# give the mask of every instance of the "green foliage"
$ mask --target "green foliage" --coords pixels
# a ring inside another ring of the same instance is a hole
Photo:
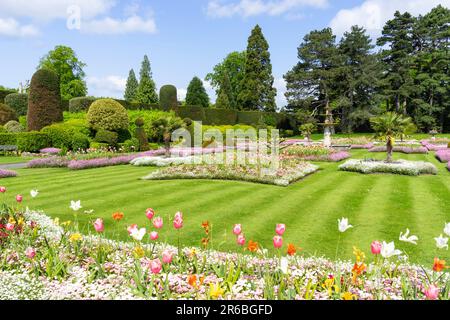
[[[110,99],[99,99],[94,102],[90,107],[87,116],[87,121],[90,128],[97,131],[101,129],[105,130],[112,131],[128,130],[129,124],[128,115],[126,110],[121,104],[114,100]]]
[[[58,75],[54,72],[47,69],[40,69],[33,75],[30,86],[28,111],[27,116],[27,131],[39,131],[44,127],[56,122],[61,122],[63,119],[63,113],[61,107],[61,102],[59,80]]]
[[[125,141],[123,144],[124,148],[125,148],[126,152],[134,152],[139,150],[140,148],[139,146],[140,144],[138,139],[133,137],[133,138],[130,139]],[[148,142],[147,143],[148,145]]]
[[[72,98],[69,102],[69,109],[68,111],[72,113],[86,112],[89,108],[91,105],[96,99],[95,97],[78,97],[76,98]]]
[[[228,100],[228,106],[232,109],[239,109],[237,102],[237,98],[240,92],[241,82],[244,76],[245,65],[246,61],[246,51],[242,52],[232,52],[220,63],[215,66],[212,73],[207,74],[205,80],[209,81],[215,90],[218,97],[223,96],[227,96],[227,98],[223,97],[220,99],[224,100]],[[225,102],[219,101],[219,105],[215,104],[217,108],[222,108],[226,106]]]
[[[55,124],[46,127],[41,130],[41,132],[46,134],[49,138],[50,146],[57,148],[65,149],[69,150],[72,146],[72,139],[74,132],[67,127],[62,123],[60,124]]]
[[[209,108],[204,110],[205,115],[205,119],[204,124],[209,125],[218,125],[235,124],[237,120],[237,113],[235,110],[227,109],[221,109]]]
[[[187,89],[186,100],[186,104],[196,106],[200,106],[204,108],[208,108],[209,106],[209,102],[210,102],[208,94],[207,94],[202,82],[198,77],[194,77],[189,84]]]
[[[28,94],[20,93],[13,93],[6,96],[4,102],[14,110],[18,116],[26,115],[28,108]]]
[[[132,102],[136,101],[137,93],[139,85],[137,78],[133,69],[129,70],[129,75],[127,79],[126,87],[124,95],[124,99],[129,102]]]
[[[0,145],[16,145],[17,143],[17,134],[15,133],[0,133]]]
[[[72,150],[78,151],[79,150],[85,150],[89,148],[90,146],[90,142],[89,137],[79,132],[75,132],[72,137],[71,146]]]
[[[16,113],[12,108],[5,104],[0,103],[0,125],[3,125],[12,120],[18,120],[17,114]]]
[[[269,46],[265,38],[259,25],[256,25],[248,39],[248,43],[246,53],[245,72],[240,84],[240,91],[237,100],[238,105],[245,110],[257,110],[271,112],[276,111],[276,105],[275,100],[276,94],[276,90],[273,86],[274,80],[272,73],[272,67],[270,59]]]
[[[29,132],[17,133],[17,142],[18,150],[22,152],[38,152],[42,149],[50,146],[51,144],[50,140],[47,134],[40,132],[33,131]]]
[[[10,94],[17,93],[17,91],[16,89],[12,89],[6,88],[2,86],[0,86],[0,103],[3,103],[6,96],[8,96]]]
[[[158,97],[156,91],[156,86],[153,80],[150,62],[147,55],[145,55],[141,66],[140,75],[140,80],[136,95],[136,101],[143,104],[153,104],[158,103]]]
[[[313,133],[317,131],[317,126],[313,123],[306,123],[302,125],[301,125],[299,129],[299,130],[303,136],[307,137],[308,140],[310,140]]]
[[[172,108],[177,106],[178,104],[177,94],[177,90],[175,86],[171,85],[165,85],[161,87],[159,100],[160,106],[163,110],[169,110]]]
[[[155,128],[154,124],[158,119],[166,117],[171,115],[175,117],[175,112],[168,112],[157,110],[144,111],[128,111],[130,121],[129,126],[130,124],[130,131],[134,133],[136,132],[136,120],[140,118],[144,122],[143,127],[144,128],[148,138],[151,141],[161,141],[158,133]]]
[[[164,117],[158,118],[153,124],[154,129],[156,133],[157,133],[159,137],[164,143],[166,151],[166,156],[170,155],[169,154],[171,138],[171,134],[176,130],[184,126],[184,123],[182,119],[172,114],[169,114]]]
[[[66,100],[69,100],[75,97],[85,96],[87,93],[87,88],[84,80],[85,76],[83,69],[86,65],[81,61],[80,61],[72,48],[65,46],[56,46],[54,50],[51,51],[45,56],[41,60],[38,68],[41,69],[43,68],[48,69],[56,73],[60,80],[60,87],[61,97]]]
[[[94,139],[95,142],[104,143],[108,144],[109,146],[113,146],[117,145],[118,141],[118,133],[116,132],[115,132],[102,129],[98,130]]]

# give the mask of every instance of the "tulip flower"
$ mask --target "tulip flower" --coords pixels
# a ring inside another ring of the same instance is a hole
[[[237,238],[237,244],[241,246],[245,245],[246,240],[244,235],[243,234],[239,234]]]
[[[133,229],[130,235],[132,238],[138,241],[141,241],[146,233],[146,229],[145,228],[141,228],[141,229],[136,228],[134,229]]]
[[[150,271],[155,274],[156,274],[160,273],[162,269],[162,265],[160,259],[158,258],[159,259],[151,260],[149,263]]]
[[[233,228],[233,234],[238,235],[240,235],[242,231],[242,229],[241,224],[235,224]]]
[[[150,233],[150,239],[153,240],[153,241],[158,239],[159,237],[159,236],[158,232],[154,231]]]
[[[161,217],[157,217],[153,220],[153,224],[156,229],[159,229],[163,227],[163,219]]]
[[[166,264],[170,264],[172,262],[173,256],[171,252],[166,250],[162,254],[162,262]]]
[[[146,217],[150,220],[153,219],[155,212],[152,208],[148,208],[145,213]]]
[[[338,219],[338,228],[341,233],[345,232],[348,229],[354,227],[348,223],[348,219],[343,217],[342,219]]]
[[[282,237],[277,235],[273,237],[273,243],[274,247],[278,249],[282,247],[283,241]]]
[[[290,243],[289,242],[287,250],[287,254],[291,256],[295,255],[297,251],[297,249],[294,244]]]
[[[277,224],[276,226],[276,230],[275,230],[278,235],[281,236],[283,235],[286,229],[285,224]]]
[[[34,248],[30,247],[28,247],[25,252],[25,254],[29,259],[33,259],[36,255],[36,250]]]
[[[434,238],[436,242],[436,246],[440,249],[446,248],[448,251],[448,242],[449,238],[443,237],[442,234],[439,237],[435,238]]]
[[[128,233],[131,235],[132,232],[137,229],[137,224],[133,224],[127,228]]]
[[[15,226],[15,225],[11,223],[7,223],[5,227],[7,231],[13,231]]]
[[[31,190],[30,193],[31,197],[34,198],[39,194],[39,191],[37,190]]]
[[[444,233],[448,236],[450,237],[450,223],[446,223],[444,229]]]
[[[400,234],[399,240],[405,242],[411,243],[412,244],[417,245],[417,243],[418,237],[414,235],[409,236],[410,231],[407,227],[405,234],[404,235],[401,231]]]
[[[371,244],[371,250],[372,254],[377,255],[381,253],[382,245],[379,241],[373,241]]]
[[[178,213],[175,216],[173,223],[174,228],[177,229],[181,229],[183,226],[183,222],[182,215]]]
[[[435,300],[438,298],[439,294],[439,288],[434,285],[430,285],[424,292],[425,296],[426,296],[427,300]]]
[[[96,231],[100,233],[104,231],[104,223],[102,219],[98,218],[94,223],[94,227]]]
[[[183,219],[183,215],[182,212],[178,211],[175,215],[174,219],[178,219],[182,220]]]
[[[0,187],[0,191],[1,193],[5,193],[7,189],[5,188],[7,187],[1,186]]]
[[[435,257],[434,260],[433,269],[435,272],[439,272],[447,268],[446,266],[446,262],[445,260],[441,260],[437,257]]]
[[[395,249],[395,246],[394,242],[387,243],[383,241],[380,252],[383,257],[385,258],[389,258],[396,255],[400,255],[401,253],[401,251],[397,249]]]
[[[19,203],[21,203],[23,199],[22,195],[18,194],[20,195],[16,195],[16,201]]]
[[[82,208],[81,204],[81,200],[75,201],[72,200],[70,206],[70,207],[73,211],[77,211]]]

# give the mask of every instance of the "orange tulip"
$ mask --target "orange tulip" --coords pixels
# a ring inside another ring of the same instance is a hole
[[[259,247],[258,243],[251,240],[249,240],[247,249],[252,252],[256,252],[257,251]]]
[[[437,257],[434,258],[433,270],[437,272],[439,272],[446,268],[445,261],[446,260],[441,260]]]
[[[125,215],[121,212],[116,212],[112,214],[112,216],[113,220],[118,221],[122,220],[124,216]]]
[[[289,243],[287,249],[287,254],[291,256],[295,255],[297,251],[297,249],[294,244]]]

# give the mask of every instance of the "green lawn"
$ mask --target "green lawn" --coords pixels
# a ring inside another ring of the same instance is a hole
[[[30,157],[24,157],[6,156],[0,156],[0,165],[7,164],[12,164],[26,162],[34,158]]]
[[[161,235],[162,240],[177,244],[176,233],[167,218],[180,209],[185,214],[185,226],[180,233],[182,245],[199,245],[203,234],[201,222],[208,219],[213,225],[213,244],[215,249],[236,250],[235,238],[231,232],[233,224],[241,223],[247,238],[260,242],[270,249],[276,223],[286,223],[285,243],[291,242],[303,248],[306,255],[317,254],[334,258],[338,239],[337,218],[348,217],[353,227],[342,236],[338,257],[351,258],[353,245],[358,246],[368,253],[372,239],[395,241],[399,248],[407,251],[415,262],[429,263],[436,254],[434,238],[441,233],[445,222],[450,222],[450,175],[445,166],[434,159],[434,155],[395,155],[406,159],[431,161],[439,167],[439,175],[414,177],[390,175],[366,175],[338,171],[336,163],[319,163],[322,170],[288,187],[282,187],[241,182],[200,180],[144,181],[138,179],[154,169],[146,167],[121,166],[80,171],[70,171],[66,169],[19,169],[19,177],[5,179],[0,182],[8,188],[7,194],[12,201],[16,193],[24,193],[24,205],[43,210],[50,215],[64,219],[73,219],[69,204],[70,200],[82,200],[83,209],[94,209],[95,213],[89,218],[85,215],[80,219],[84,222],[99,217],[105,218],[107,231],[113,229],[112,213],[119,210],[125,212],[125,219],[121,222],[123,239],[128,237],[124,227],[134,222],[149,229],[150,225],[144,214],[146,207],[153,207],[164,219],[165,225]],[[407,227],[420,238],[418,246],[400,243],[398,239],[400,231],[404,231]],[[363,150],[355,150],[352,155],[357,158],[370,157],[385,157],[382,153],[370,154]],[[37,198],[31,199],[28,191],[35,188],[41,192]],[[449,258],[448,251],[442,251],[440,256]]]
[[[333,138],[347,138],[368,137],[373,137],[373,134],[363,133],[353,133],[349,134],[341,133],[337,133],[333,135]],[[424,133],[415,133],[417,134],[413,134],[409,137],[412,139],[420,140],[427,139],[431,139],[431,135]],[[314,133],[316,134],[312,134],[311,138],[314,140],[320,140],[324,137],[323,133]],[[438,138],[449,138],[450,140],[450,134],[446,133],[448,134],[439,134],[435,136]],[[299,135],[291,138],[295,139],[303,139],[304,137],[305,136],[303,136]]]

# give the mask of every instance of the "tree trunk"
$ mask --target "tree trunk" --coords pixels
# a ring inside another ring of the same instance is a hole
[[[171,137],[170,133],[165,133],[163,136],[165,148],[165,157],[170,157],[170,143]]]
[[[386,150],[387,148],[387,157],[386,162],[392,162],[392,158],[393,148],[392,141],[391,137],[387,137]]]

